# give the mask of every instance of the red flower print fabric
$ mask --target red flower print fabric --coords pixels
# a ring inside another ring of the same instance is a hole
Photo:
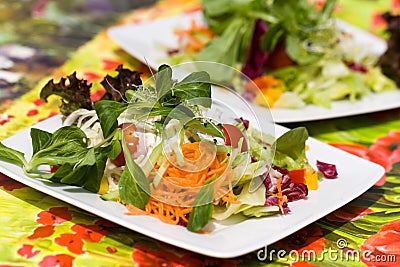
[[[60,224],[66,221],[70,221],[72,218],[72,214],[69,212],[67,207],[54,207],[49,209],[49,211],[43,211],[38,214],[38,217],[37,222],[44,225],[51,225]]]
[[[28,236],[28,239],[34,240],[34,239],[50,237],[53,233],[54,235],[55,230],[53,225],[43,225],[45,226],[40,226],[35,229],[32,235]]]
[[[71,228],[76,234],[76,235],[89,242],[99,242],[103,237],[104,236],[108,234],[108,232],[106,231],[101,227],[97,225],[89,225],[77,224],[71,227]]]
[[[352,205],[347,205],[333,212],[326,216],[326,219],[330,221],[341,222],[345,222],[354,221],[365,216],[365,215],[369,214],[373,212],[371,209],[363,207],[351,206]]]
[[[35,250],[32,245],[26,244],[24,244],[17,252],[18,254],[27,259],[31,258],[40,253],[40,250]]]
[[[397,220],[384,225],[381,227],[380,231],[374,235],[370,236],[361,246],[362,256],[362,261],[368,266],[400,266],[400,220]]]
[[[0,174],[0,186],[2,186],[5,190],[9,191],[13,191],[13,190],[22,188],[26,187],[25,185],[16,181],[1,173]]]
[[[54,240],[56,244],[66,247],[69,251],[75,254],[82,254],[86,252],[82,249],[84,244],[83,239],[79,236],[75,234],[65,233],[66,234],[62,234]]]
[[[44,257],[42,261],[39,264],[40,267],[72,267],[73,265],[74,256],[73,258],[72,256],[65,254],[55,254],[57,255],[52,256],[54,255]]]
[[[170,266],[171,267],[201,267],[205,266],[224,267],[234,267],[239,266],[239,261],[233,260],[219,259],[211,258],[197,254],[189,252],[190,251],[184,251],[182,256],[178,256],[178,254],[166,249],[161,248],[157,249],[152,249],[148,247],[140,245],[136,245],[133,252],[132,257],[133,260],[137,265],[134,266],[141,267]]]
[[[314,251],[317,255],[321,253],[324,249],[326,242],[327,241],[323,238],[323,234],[320,228],[315,226],[308,226],[298,231],[291,235],[276,243],[277,245],[289,250],[296,250],[300,255],[304,251]]]
[[[386,171],[390,171],[394,163],[400,162],[400,131],[393,131],[388,132],[388,135],[379,138],[368,148],[364,146],[357,144],[355,144],[329,143],[332,145],[347,152],[358,156],[381,165],[385,168]],[[384,184],[386,180],[385,174],[375,185],[380,186]]]

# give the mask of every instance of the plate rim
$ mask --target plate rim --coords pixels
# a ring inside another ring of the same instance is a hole
[[[74,189],[79,188],[82,194],[100,199],[98,194],[92,193],[78,187],[53,183],[53,187],[45,184],[41,185],[35,182],[35,179],[27,177],[22,177],[12,170],[20,168],[14,165],[0,161],[0,171],[9,177],[30,187],[90,213],[113,222],[134,231],[166,243],[201,254],[213,257],[222,258],[228,258],[237,257],[254,251],[277,241],[310,224],[316,221],[358,197],[375,184],[385,172],[383,167],[379,165],[343,151],[310,137],[312,147],[317,145],[323,149],[328,149],[335,152],[362,163],[373,169],[375,173],[375,177],[367,179],[367,182],[359,180],[360,184],[363,188],[350,197],[343,196],[338,198],[339,202],[331,206],[317,216],[301,222],[286,229],[287,234],[281,235],[277,235],[267,241],[261,240],[254,241],[249,245],[243,247],[239,245],[232,250],[223,249],[219,251],[212,247],[204,246],[201,242],[208,242],[213,241],[218,242],[219,239],[224,237],[225,232],[221,231],[207,235],[200,235],[189,231],[185,228],[177,228],[178,226],[168,225],[156,219],[149,216],[125,216],[123,221],[115,221],[116,216],[103,210],[92,209],[94,207],[85,202],[78,205],[72,196],[63,195],[56,190],[57,188]],[[45,128],[52,126],[52,123],[56,123],[51,130],[57,129],[57,120],[59,126],[61,122],[61,115],[58,115],[31,126],[2,141],[10,146],[14,142],[12,140],[21,136],[29,135],[29,130],[34,127]],[[198,241],[186,243],[178,238],[174,238],[169,235],[160,236],[155,232],[150,229],[141,227],[139,223],[145,223],[148,221],[171,230],[190,238]],[[250,219],[245,226],[252,225],[257,228],[264,224],[263,219],[257,220]],[[284,220],[285,216],[300,216],[298,215],[287,214],[285,215],[276,215],[272,220]],[[302,206],[308,203],[301,200],[298,202],[291,202],[291,205],[298,205]],[[114,202],[102,202],[102,204],[109,205],[121,204]],[[278,125],[275,126],[287,131],[288,128]],[[311,195],[318,195],[318,191],[311,191]],[[238,224],[231,226],[234,228],[243,226]],[[232,232],[232,227],[226,231]],[[324,179],[328,182],[336,181]]]

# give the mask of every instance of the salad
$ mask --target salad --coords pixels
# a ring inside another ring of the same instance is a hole
[[[190,231],[201,232],[211,219],[223,220],[238,213],[250,218],[290,213],[290,202],[307,198],[308,190],[317,190],[319,178],[337,178],[336,165],[317,161],[317,171],[311,167],[306,157],[307,130],[303,127],[292,129],[278,138],[263,133],[244,118],[237,118],[228,123],[202,115],[212,107],[210,75],[206,72],[193,72],[180,81],[172,79],[172,67],[163,64],[155,76],[154,85],[144,85],[139,72],[126,69],[121,65],[116,70],[115,76],[106,75],[101,83],[107,91],[101,99],[94,103],[90,100],[90,84],[77,78],[75,72],[56,83],[51,79],[43,88],[40,95],[45,102],[52,94],[62,97],[60,110],[63,115],[63,126],[52,133],[34,128],[30,131],[33,154],[29,160],[24,154],[0,143],[0,160],[19,165],[28,177],[79,186],[100,195],[105,201],[117,201],[125,205],[129,215],[143,215],[154,216],[167,223],[185,226]]]
[[[383,74],[379,62],[379,55],[373,55],[365,44],[357,44],[351,35],[341,30],[334,20],[335,0],[328,0],[323,3],[305,0],[273,1],[256,0],[234,1],[224,0],[220,1],[202,0],[202,11],[206,26],[200,26],[194,22],[188,30],[177,30],[176,33],[179,37],[179,46],[169,51],[171,65],[184,61],[213,61],[237,68],[254,81],[262,91],[256,92],[247,85],[234,87],[243,93],[246,98],[263,106],[266,99],[268,107],[283,108],[300,108],[311,104],[330,108],[332,101],[345,99],[355,101],[370,93],[376,93],[397,89],[395,82]],[[228,74],[220,78],[229,81],[233,79]]]

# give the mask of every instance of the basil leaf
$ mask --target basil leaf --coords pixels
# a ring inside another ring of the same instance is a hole
[[[99,117],[100,124],[102,129],[104,138],[108,137],[118,126],[118,122],[117,120],[121,113],[125,111],[127,109],[128,105],[127,103],[115,102],[116,101],[106,100],[100,100],[102,101],[97,101],[94,106],[98,117]]]
[[[47,164],[53,166],[58,166],[64,164],[74,164],[83,159],[87,152],[87,138],[84,132],[75,126],[66,126],[57,130],[52,136],[49,144],[45,148],[40,150],[34,155],[29,163],[27,168],[27,172],[30,172],[36,167],[43,164]]]
[[[87,145],[87,137],[85,133],[79,128],[75,126],[65,126],[58,129],[58,130],[54,132],[51,139],[50,146],[59,143],[65,143],[73,141],[76,142],[81,145],[86,147]]]
[[[106,164],[109,155],[115,153],[114,148],[116,144],[119,148],[119,152],[121,149],[119,143],[122,129],[116,131],[112,140],[107,145],[103,145],[90,148],[82,147],[68,158],[65,160],[66,153],[59,155],[57,155],[53,150],[51,155],[45,156],[42,163],[59,166],[58,170],[54,173],[39,173],[40,177],[47,179],[49,179],[54,182],[59,182],[69,184],[78,185],[92,192],[98,192],[102,177],[103,177]],[[61,164],[55,164],[55,160],[60,160]],[[47,152],[52,151],[47,149]]]
[[[142,120],[146,118],[147,117],[156,116],[160,116],[162,117],[161,121],[172,119],[176,119],[182,121],[187,121],[195,116],[195,114],[189,108],[179,105],[181,106],[173,107],[166,107],[156,108],[150,111],[146,114],[137,118],[137,119]]]
[[[111,160],[114,160],[121,152],[122,151],[121,144],[119,141],[113,141],[110,143],[111,149],[108,156]]]
[[[88,150],[85,156],[82,160],[78,165],[66,164],[61,165],[55,173],[49,173],[41,174],[41,178],[49,179],[53,182],[62,183],[80,186],[92,192],[97,193],[100,187],[101,180],[104,174],[105,167],[107,159],[107,155],[112,147],[110,145],[105,147],[100,147],[92,148]]]
[[[148,202],[150,198],[150,188],[149,183],[142,169],[135,163],[127,146],[124,138],[122,138],[122,146],[126,162],[125,167],[119,181],[119,191],[121,199],[123,202],[131,204],[140,209],[144,208]]]
[[[27,163],[23,153],[8,147],[4,145],[0,142],[0,160],[8,162],[16,165],[21,167],[27,165]]]
[[[196,118],[196,119],[191,120],[185,124],[186,127],[190,129],[195,129],[201,132],[212,135],[217,137],[224,138],[224,134],[220,127],[217,125],[211,122],[207,121],[208,122],[203,122]]]
[[[198,98],[204,98],[204,100],[198,103],[207,108],[211,108],[211,90],[210,75],[206,71],[194,72],[185,77],[182,81],[176,84],[173,89],[173,94],[187,101]]]
[[[100,147],[97,149],[102,149],[98,152],[102,154],[107,153],[106,157],[111,158],[109,159],[113,160],[121,153],[122,149],[121,144],[122,134],[122,130],[121,128],[117,128],[117,130],[115,131],[113,136],[110,142],[105,146]]]
[[[63,177],[60,181],[61,183],[77,185],[82,185],[84,182],[85,177],[84,177],[87,171],[87,166],[91,166],[96,164],[96,157],[94,152],[94,148],[90,148],[87,152],[83,159],[76,165],[74,167],[71,173],[70,173]]]
[[[202,229],[211,219],[213,210],[213,206],[211,202],[213,197],[214,187],[214,179],[213,179],[203,185],[195,199],[194,204],[193,210],[190,214],[189,220],[187,225],[187,229],[191,231],[198,231]]]
[[[164,64],[160,66],[156,75],[156,87],[158,99],[160,99],[164,97],[168,92],[170,92],[173,86],[172,74],[172,70],[170,66]]]
[[[45,148],[50,144],[52,136],[52,134],[46,131],[40,130],[41,129],[32,128],[30,132],[31,139],[32,143],[33,150],[33,154],[35,154],[40,150]]]
[[[275,143],[276,145],[276,151],[287,155],[295,160],[301,159],[305,158],[305,143],[309,136],[306,127],[298,127],[288,131],[278,138]]]
[[[112,146],[107,146],[109,147],[100,147],[95,149],[95,164],[89,167],[87,170],[85,183],[83,184],[83,188],[96,193],[99,191],[102,178],[103,178],[105,168],[109,153],[112,148]]]
[[[48,148],[44,150],[39,151],[38,153],[34,155],[29,163],[29,167],[26,171],[30,172],[36,167],[44,164],[52,166],[56,166],[64,164],[74,164],[81,160],[85,155],[87,153],[87,149],[76,142],[72,142],[65,143],[59,143]]]
[[[56,172],[46,173],[41,173],[40,176],[41,178],[50,180],[51,181],[56,183],[60,183],[61,179],[69,174],[73,172],[73,170],[74,164],[64,164],[59,166]]]
[[[69,165],[70,171],[64,175],[60,177],[59,175],[53,178],[60,178],[59,179],[58,183],[62,183],[71,185],[82,186],[86,179],[87,170],[87,166],[85,165],[84,167],[74,168],[74,165]],[[62,172],[64,173],[69,169],[67,168]],[[51,180],[54,181],[53,179]]]

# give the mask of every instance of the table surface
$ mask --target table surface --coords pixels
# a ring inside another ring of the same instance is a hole
[[[284,125],[288,127],[306,126],[312,137],[379,164],[386,168],[386,175],[373,187],[352,202],[268,248],[286,251],[286,256],[262,259],[257,251],[234,259],[216,259],[191,252],[162,243],[112,223],[19,183],[0,173],[0,267],[11,266],[265,266],[400,266],[400,109],[382,112],[336,119]],[[149,1],[108,0],[88,1],[81,0],[69,1],[26,1],[0,0],[0,140],[58,113],[58,103],[55,99],[46,104],[39,99],[40,88],[51,78],[57,80],[75,71],[94,85],[92,93],[94,97],[102,94],[98,80],[121,63],[128,67],[147,72],[145,66],[122,50],[107,37],[106,30],[111,25],[139,22],[200,9],[197,1],[170,0],[155,2]],[[398,5],[399,1],[340,0],[337,16],[385,38],[384,25],[378,15]],[[305,257],[293,260],[288,253],[306,251],[314,251],[317,256],[313,259]],[[346,258],[342,256],[351,252],[361,257]]]

